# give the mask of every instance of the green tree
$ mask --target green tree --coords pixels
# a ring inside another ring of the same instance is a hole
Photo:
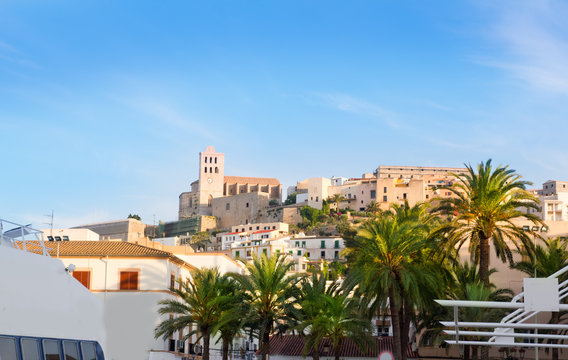
[[[196,250],[200,249],[204,249],[204,251],[207,247],[207,246],[211,244],[210,239],[210,233],[207,231],[201,231],[203,232],[198,232],[191,236],[190,243],[192,246],[196,248]]]
[[[243,261],[248,271],[248,275],[234,273],[230,275],[240,284],[244,298],[250,308],[246,316],[248,321],[255,324],[259,331],[258,335],[261,345],[262,360],[266,360],[270,344],[270,337],[274,332],[281,333],[294,326],[298,315],[296,304],[298,296],[298,286],[299,276],[287,274],[294,264],[286,260],[286,256],[273,256],[269,258],[263,253],[261,257],[253,256],[252,263]]]
[[[347,199],[339,193],[337,193],[332,195],[328,198],[329,203],[330,202],[332,202],[336,203],[336,212],[339,212],[339,206],[340,202],[346,201]]]
[[[300,214],[306,223],[307,222],[310,226],[314,226],[319,223],[322,214],[321,210],[307,206],[305,206],[300,209]]]
[[[373,200],[366,206],[366,211],[371,213],[373,216],[377,216],[378,212],[379,214],[381,210],[380,204]]]
[[[469,241],[469,249],[473,262],[479,266],[479,275],[484,284],[489,286],[489,269],[490,243],[492,241],[496,255],[504,262],[508,260],[512,264],[512,252],[506,240],[512,241],[517,248],[530,241],[529,233],[524,231],[512,222],[516,219],[527,219],[536,224],[542,224],[541,220],[533,214],[524,213],[520,209],[537,209],[538,200],[526,190],[526,186],[532,183],[520,180],[521,176],[506,166],[499,166],[493,170],[490,159],[485,163],[481,162],[477,168],[477,172],[468,164],[467,172],[462,174],[451,174],[457,178],[452,185],[444,188],[452,193],[454,197],[434,200],[440,202],[435,209],[437,213],[446,215],[450,217],[449,221],[440,227],[438,233],[444,235],[447,239],[446,248],[460,248],[465,242]]]
[[[241,331],[245,323],[245,319],[243,319],[242,314],[247,313],[248,309],[247,303],[244,301],[244,297],[239,285],[232,277],[224,276],[220,284],[221,293],[226,297],[227,301],[222,302],[221,313],[219,320],[213,329],[214,333],[219,333],[220,337],[217,342],[222,341],[222,360],[228,360],[229,351],[233,340]]]
[[[318,360],[320,344],[326,339],[332,344],[335,360],[339,360],[341,346],[345,338],[351,338],[364,353],[365,346],[371,345],[371,323],[360,310],[361,305],[358,299],[350,296],[348,291],[342,291],[336,281],[329,281],[327,274],[314,272],[311,278],[305,278],[302,283],[300,299],[301,312],[298,329],[307,335],[304,350],[305,355],[311,349],[314,360]]]
[[[538,245],[535,247],[533,243],[525,244],[527,245],[518,252],[526,259],[511,265],[511,268],[519,270],[530,276],[542,278],[547,277],[553,274],[564,267],[568,266],[568,241],[564,239],[557,238],[545,240],[544,246]],[[552,312],[550,324],[558,324],[560,321],[560,312]],[[568,279],[568,274],[564,273],[558,278],[559,284]],[[552,356],[553,360],[558,360],[558,349],[552,349]],[[558,340],[550,340],[550,343],[556,344]]]
[[[297,194],[295,193],[291,193],[293,194],[288,195],[284,203],[284,205],[291,205],[296,203],[296,198]]]
[[[159,314],[164,315],[174,314],[174,317],[164,320],[156,327],[154,332],[155,338],[163,337],[165,339],[179,331],[191,326],[192,330],[184,337],[187,339],[194,334],[198,334],[203,340],[203,360],[209,360],[210,338],[226,304],[231,300],[231,295],[226,293],[224,284],[227,280],[219,274],[217,269],[204,269],[192,273],[192,279],[186,282],[178,280],[181,289],[170,289],[179,297],[175,299],[167,299],[159,301]]]
[[[384,310],[388,302],[393,329],[393,350],[395,359],[407,360],[408,333],[411,321],[417,310],[429,304],[442,293],[440,266],[431,260],[436,249],[435,242],[429,238],[430,229],[434,221],[433,217],[429,215],[425,204],[418,204],[410,208],[406,202],[403,206],[394,205],[391,211],[382,213],[376,218],[365,223],[354,239],[346,241],[346,255],[351,262],[348,283],[357,284],[361,297],[366,300],[370,309],[376,314]]]
[[[129,214],[128,216],[129,220],[130,218],[135,219],[140,221],[141,219],[141,217],[139,215],[135,214]]]

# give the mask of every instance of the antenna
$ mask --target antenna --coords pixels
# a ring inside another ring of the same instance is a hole
[[[52,208],[51,214],[43,215],[46,217],[50,218],[50,222],[44,223],[45,224],[50,225],[50,236],[53,236],[53,224],[54,212]]]

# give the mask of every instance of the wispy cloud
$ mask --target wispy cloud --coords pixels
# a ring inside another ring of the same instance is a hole
[[[506,71],[516,78],[535,88],[556,93],[568,94],[568,23],[565,19],[568,15],[568,8],[567,3],[559,1],[538,1],[517,0],[513,1],[498,2],[498,19],[491,29],[489,36],[500,43],[505,51],[501,58],[482,59],[480,62]]]
[[[323,100],[326,105],[341,111],[380,120],[393,129],[399,129],[403,126],[402,119],[397,114],[369,101],[346,94],[340,93],[317,93],[316,95]]]
[[[22,56],[20,51],[15,47],[5,42],[0,41],[0,60],[12,63],[20,66],[32,68],[39,68],[39,66],[34,62]]]
[[[133,109],[144,114],[152,119],[159,121],[178,130],[184,131],[190,134],[194,134],[209,140],[217,141],[218,137],[205,126],[203,121],[195,120],[176,107],[176,106],[167,102],[147,97],[132,97],[128,98],[120,97],[114,97],[114,100],[128,106]]]

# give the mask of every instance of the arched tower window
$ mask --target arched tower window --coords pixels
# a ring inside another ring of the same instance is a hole
[[[219,167],[215,167],[215,173],[218,174],[219,173],[218,168]]]
[[[214,158],[215,164],[217,164],[217,157]]]
[[[210,163],[212,163],[212,157],[210,157],[209,160]]]
[[[212,167],[210,167],[209,170],[210,173],[212,173]]]
[[[205,167],[204,170],[205,173],[207,173],[207,167]]]
[[[205,157],[205,163],[207,163],[207,157]]]

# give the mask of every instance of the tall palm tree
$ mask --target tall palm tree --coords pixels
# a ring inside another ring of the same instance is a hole
[[[320,345],[326,339],[331,343],[335,359],[339,360],[341,346],[345,338],[351,338],[364,353],[364,345],[371,345],[371,322],[365,318],[358,299],[349,296],[349,292],[341,289],[336,281],[330,281],[325,273],[314,272],[311,278],[303,278],[299,303],[301,307],[298,328],[306,337],[304,349],[304,356],[311,349],[314,360],[319,360]]]
[[[275,332],[280,333],[293,326],[297,318],[297,312],[296,303],[299,295],[297,286],[300,276],[287,274],[294,264],[288,261],[285,256],[274,256],[268,257],[264,254],[260,257],[254,256],[251,262],[243,262],[248,270],[248,275],[236,274],[230,274],[240,285],[249,308],[246,318],[258,326],[261,348],[262,360],[266,360],[270,344],[270,336]]]
[[[355,239],[346,242],[346,254],[352,262],[348,283],[356,284],[362,298],[366,300],[373,312],[378,313],[388,304],[393,328],[394,352],[395,359],[407,360],[408,329],[416,309],[425,306],[439,295],[443,289],[440,285],[440,267],[432,261],[431,257],[435,250],[435,242],[429,238],[430,225],[435,219],[427,213],[426,204],[418,204],[411,208],[406,201],[404,207],[393,205],[392,211],[381,213],[379,217],[364,224]]]
[[[549,239],[544,242],[544,246],[538,245],[534,246],[531,242],[518,252],[526,259],[512,265],[511,268],[519,270],[530,276],[539,277],[548,277],[564,267],[568,266],[568,241],[564,239],[557,238],[553,239]],[[558,324],[560,321],[560,312],[552,312],[550,324]],[[552,349],[552,356],[553,360],[558,360],[558,348]],[[568,274],[563,274],[558,278],[559,284],[568,278]],[[556,344],[558,340],[551,340],[551,344]]]
[[[527,219],[536,224],[542,224],[541,220],[533,214],[523,212],[521,209],[538,209],[538,199],[526,190],[526,186],[533,183],[520,180],[521,176],[506,166],[500,166],[492,168],[490,158],[487,162],[478,164],[477,171],[470,165],[466,165],[467,173],[451,174],[457,179],[452,185],[443,188],[452,193],[453,198],[434,199],[434,203],[438,204],[433,211],[449,216],[449,221],[440,227],[437,233],[447,238],[446,248],[460,248],[468,240],[472,261],[478,265],[480,278],[485,285],[489,286],[489,271],[490,243],[492,241],[496,255],[504,262],[508,260],[512,264],[512,252],[507,242],[509,239],[518,249],[522,244],[530,241],[529,233],[524,231],[512,222],[516,219]]]
[[[248,311],[248,307],[246,302],[244,302],[244,297],[239,285],[232,277],[224,276],[220,284],[221,292],[228,299],[222,303],[220,318],[217,323],[213,328],[214,333],[218,332],[220,336],[217,342],[222,341],[222,360],[227,360],[231,344],[233,340],[241,331],[245,324],[245,320],[242,315]]]
[[[328,198],[328,201],[337,203],[336,204],[336,212],[339,212],[339,203],[347,200],[344,196],[339,193],[337,193],[332,195]]]
[[[196,333],[203,341],[203,360],[209,360],[210,339],[215,325],[219,320],[225,303],[230,300],[231,296],[223,292],[222,284],[225,280],[216,268],[212,269],[203,268],[194,272],[191,280],[186,282],[177,280],[180,285],[179,289],[175,288],[170,289],[177,295],[178,299],[167,299],[159,301],[159,314],[164,315],[174,314],[174,316],[161,322],[154,330],[155,338],[163,337],[165,339],[179,331],[191,326],[192,330],[185,336],[185,340]]]
[[[370,203],[366,206],[366,210],[371,213],[374,215],[372,216],[377,216],[377,215],[381,210],[380,204],[373,200],[374,201],[368,202]]]

